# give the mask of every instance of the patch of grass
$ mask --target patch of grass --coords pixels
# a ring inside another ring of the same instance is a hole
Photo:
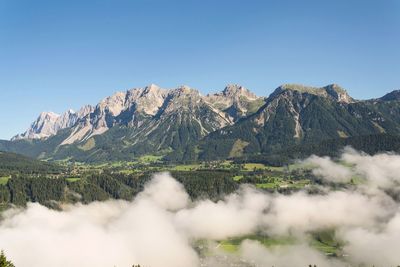
[[[352,176],[352,177],[350,181],[351,184],[355,185],[359,185],[364,183],[365,181],[366,180],[362,177],[363,176],[356,175]]]
[[[113,162],[111,165],[112,168],[122,168],[130,165],[128,164],[131,162],[125,161],[120,161],[116,162]]]
[[[337,246],[333,246],[314,239],[310,243],[311,247],[312,247],[326,254],[327,255],[337,255],[339,251],[339,249]]]
[[[258,99],[254,101],[250,102],[247,108],[248,112],[248,114],[255,113],[261,106],[265,104],[265,99],[263,98],[259,98],[261,99]]]
[[[225,241],[221,241],[218,246],[220,248],[224,251],[230,253],[234,253],[238,251],[239,245],[231,243],[230,240],[223,240]]]
[[[65,181],[72,182],[76,182],[81,180],[81,178],[77,177],[70,177],[65,179],[67,180]]]
[[[269,168],[270,167],[265,166],[264,164],[258,163],[245,163],[244,166],[244,170],[248,171],[259,170],[265,170]]]
[[[256,186],[257,188],[264,189],[270,189],[285,188],[298,189],[302,189],[306,186],[310,184],[310,181],[306,179],[296,180],[295,181],[291,180],[287,180],[279,178],[275,178],[270,181],[271,182],[257,183]]]
[[[146,163],[151,163],[160,162],[163,157],[164,156],[156,155],[144,155],[139,158],[139,162]]]
[[[89,167],[89,166],[95,169],[102,169],[108,167],[109,163],[98,163],[100,164],[95,164],[87,166],[85,167]]]
[[[88,151],[92,149],[96,146],[95,140],[94,138],[90,138],[84,145],[78,146],[78,148],[84,151]]]
[[[343,131],[338,130],[337,132],[340,138],[346,138],[349,136]]]
[[[201,166],[201,164],[190,164],[186,165],[178,165],[173,168],[172,169],[172,170],[179,171],[189,171],[199,169]]]
[[[301,189],[310,184],[310,181],[306,179],[300,179],[302,180],[297,180],[292,183],[291,186],[291,187],[299,189]]]
[[[279,187],[279,184],[277,183],[260,183],[256,184],[256,187],[260,189],[273,189]]]
[[[229,156],[230,158],[235,157],[239,157],[243,155],[243,152],[245,148],[249,143],[249,142],[244,141],[240,139],[237,139],[234,144],[229,154]]]
[[[291,237],[282,237],[278,238],[268,237],[260,235],[250,235],[242,237],[229,239],[227,240],[220,241],[218,247],[225,251],[226,252],[233,253],[237,252],[241,244],[244,240],[251,240],[260,242],[260,243],[266,247],[280,246],[293,244],[295,243],[295,239]]]
[[[131,174],[135,173],[135,170],[131,169],[123,169],[125,170],[120,170],[119,173],[124,174]]]
[[[310,245],[316,249],[328,255],[338,255],[341,249],[341,244],[337,240],[335,237],[335,232],[332,230],[327,230],[318,233],[314,233],[312,236],[312,240],[310,241]]]
[[[238,251],[241,244],[244,240],[252,240],[260,242],[263,246],[268,247],[292,245],[298,241],[293,237],[269,237],[261,235],[249,235],[242,237],[229,239],[220,241],[217,247],[224,251],[230,253],[235,253]],[[329,231],[325,231],[313,235],[310,241],[310,245],[314,248],[318,250],[327,255],[335,256],[340,254],[340,244],[335,240],[333,232]]]
[[[243,175],[236,175],[238,176],[234,176],[233,179],[235,181],[240,181],[243,177]]]
[[[4,177],[0,177],[0,185],[6,185],[9,180],[10,178],[11,180],[11,176],[6,176]]]
[[[225,160],[223,161],[219,164],[222,169],[232,169],[230,168],[234,167],[233,161],[229,160]]]

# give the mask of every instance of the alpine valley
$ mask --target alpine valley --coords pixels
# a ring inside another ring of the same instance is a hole
[[[86,105],[76,112],[69,110],[60,115],[50,112],[43,112],[31,125],[26,132],[17,135],[9,141],[4,140],[0,141],[0,151],[11,152],[39,159],[50,160],[67,160],[89,162],[132,160],[144,155],[155,155],[166,161],[180,162],[203,161],[222,159],[230,159],[260,161],[278,165],[288,160],[312,154],[333,155],[341,150],[344,146],[349,145],[369,153],[375,153],[381,151],[400,151],[400,90],[394,91],[378,99],[357,100],[348,95],[347,91],[335,84],[319,88],[293,84],[286,84],[279,87],[268,97],[259,97],[240,85],[229,85],[221,92],[203,96],[198,90],[185,86],[174,89],[163,89],[153,84],[143,88],[136,88],[107,97],[95,106]]]

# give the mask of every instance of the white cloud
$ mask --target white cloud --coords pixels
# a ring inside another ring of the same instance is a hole
[[[352,177],[352,172],[349,168],[334,162],[328,157],[320,157],[313,155],[303,162],[305,164],[309,164],[314,167],[313,170],[314,175],[322,177],[329,181],[335,182],[339,182],[341,183],[350,181]]]
[[[18,267],[74,267],[78,266],[121,267],[137,264],[147,267],[197,267],[202,262],[210,267],[229,266],[231,261],[236,262],[241,259],[263,266],[307,266],[312,263],[321,266],[344,266],[349,262],[355,265],[365,263],[369,265],[390,266],[400,264],[398,251],[400,236],[400,204],[385,193],[387,188],[398,188],[400,168],[400,156],[387,154],[370,156],[347,150],[341,158],[345,165],[335,163],[329,158],[312,157],[304,162],[315,166],[318,174],[333,182],[343,182],[353,175],[358,175],[365,179],[365,184],[336,191],[327,188],[323,194],[315,195],[299,192],[286,195],[265,193],[250,187],[243,187],[237,192],[216,203],[209,200],[191,202],[182,185],[165,173],[156,175],[133,201],[109,201],[65,206],[62,211],[51,210],[38,204],[28,204],[27,209],[13,209],[3,213],[3,219],[0,223],[0,246]],[[260,232],[270,236],[280,236],[293,235],[299,238],[298,243],[288,246],[268,248],[254,241],[243,242],[237,255],[223,256],[224,263],[211,257],[204,261],[192,246],[195,239],[217,240]],[[345,245],[344,252],[348,257],[332,260],[309,246],[307,239],[303,239],[308,233],[334,228]]]

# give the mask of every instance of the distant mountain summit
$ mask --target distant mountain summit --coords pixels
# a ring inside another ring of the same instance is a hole
[[[126,126],[140,130],[142,134],[147,136],[155,131],[166,121],[170,121],[166,131],[170,129],[173,124],[194,124],[200,129],[198,136],[200,137],[218,129],[231,124],[239,118],[244,116],[249,112],[253,112],[263,104],[263,100],[240,85],[228,85],[222,92],[211,95],[203,96],[196,90],[185,85],[174,89],[164,89],[152,84],[143,88],[136,88],[123,92],[118,92],[113,95],[102,100],[94,107],[88,105],[83,107],[77,112],[69,110],[61,115],[51,112],[42,112],[37,120],[31,124],[27,131],[12,138],[13,141],[23,139],[46,139],[57,134],[60,130],[70,129],[70,134],[59,145],[68,145],[87,140],[94,136],[103,134],[115,126]]]
[[[238,85],[228,85],[222,92],[213,94],[208,94],[204,99],[214,107],[226,113],[231,121],[236,121],[241,118],[245,116],[255,112],[264,102],[264,98],[259,97],[242,86]]]
[[[28,139],[44,139],[57,134],[58,131],[67,128],[71,127],[77,123],[80,120],[85,117],[93,111],[93,107],[88,105],[81,108],[78,112],[74,112],[73,110],[69,110],[64,113],[60,115],[53,112],[42,112],[39,116],[24,133],[14,136],[11,140]]]
[[[53,112],[42,112],[36,120],[31,125],[29,129],[25,132],[21,134],[17,135],[12,138],[12,140],[22,139],[26,138],[27,139],[36,139],[45,138],[50,136],[56,134],[59,129],[58,130],[57,122],[60,117],[60,115]]]
[[[333,84],[322,87],[313,87],[296,84],[284,84],[275,89],[269,97],[259,97],[241,85],[228,85],[220,92],[203,96],[199,91],[188,86],[182,86],[168,90],[152,84],[142,88],[136,88],[114,94],[102,100],[95,106],[86,105],[76,112],[69,110],[60,115],[50,112],[43,112],[39,116],[24,133],[17,135],[10,141],[0,141],[0,150],[16,152],[39,158],[52,159],[71,159],[83,161],[130,160],[145,154],[158,154],[169,160],[183,161],[200,159],[205,160],[233,158],[275,152],[295,145],[316,143],[326,140],[378,134],[400,135],[400,91],[394,91],[379,99],[365,100],[355,100],[339,85]]]

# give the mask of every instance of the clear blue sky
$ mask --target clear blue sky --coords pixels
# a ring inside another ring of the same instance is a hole
[[[26,129],[41,111],[61,112],[69,108],[77,109],[84,104],[95,104],[104,97],[118,91],[153,83],[168,88],[186,84],[205,93],[222,90],[227,83],[240,83],[260,95],[267,95],[282,83],[299,83],[318,86],[334,83],[342,85],[356,98],[367,98],[378,97],[391,90],[400,88],[400,1],[396,0],[302,0],[253,1],[249,0],[181,0],[82,1],[0,0],[0,138],[7,139],[13,135]]]

